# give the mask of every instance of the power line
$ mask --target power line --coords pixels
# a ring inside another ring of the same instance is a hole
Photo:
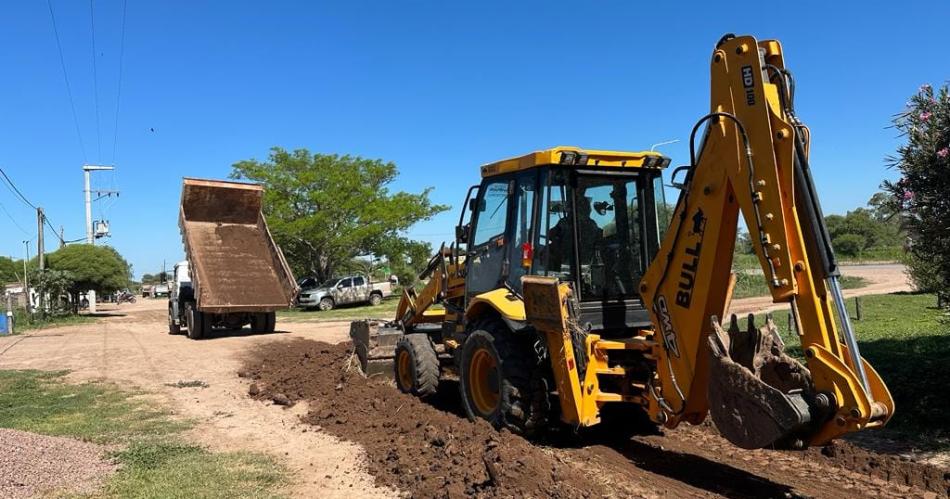
[[[34,210],[38,209],[36,205],[26,198],[24,194],[19,189],[2,168],[0,168],[0,177],[2,177],[8,189],[13,193],[14,193],[19,200]],[[49,219],[49,217],[44,214],[43,219],[47,225],[53,232],[57,239],[63,240],[59,236],[54,227]],[[23,229],[18,225],[17,225],[22,231]],[[9,213],[6,214],[10,217]],[[4,212],[6,213],[5,207]]]
[[[84,162],[87,162],[86,152],[76,109],[66,69],[61,41],[59,36],[51,1],[47,0],[48,7],[54,32],[55,38],[57,44],[61,66],[74,122]]]
[[[13,217],[6,209],[4,205],[0,202],[0,211],[3,211],[13,224],[22,232],[27,235],[31,234],[25,230]]]
[[[114,165],[116,156],[119,125],[119,115],[122,83],[123,69],[124,47],[126,26],[127,0],[123,0],[123,4],[119,59],[119,65],[117,91],[115,119],[114,138],[113,145],[112,162]]]
[[[96,47],[94,15],[94,0],[90,0],[90,18],[92,38],[93,71],[94,75],[94,96],[96,120],[97,146],[97,160],[101,160],[101,138],[98,85]]]
[[[2,176],[5,181],[8,188],[12,192],[24,203],[35,210],[38,207],[29,201],[16,186],[5,172],[0,167],[0,176]]]

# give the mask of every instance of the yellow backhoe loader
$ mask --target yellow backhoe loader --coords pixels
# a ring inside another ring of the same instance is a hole
[[[457,375],[466,414],[528,436],[560,423],[580,428],[619,418],[621,423],[645,419],[672,429],[684,421],[698,425],[709,415],[722,435],[741,448],[800,448],[823,444],[846,433],[884,425],[895,411],[892,397],[878,374],[861,356],[843,301],[835,257],[827,234],[809,166],[809,130],[794,114],[794,83],[778,41],[726,35],[717,44],[711,56],[711,110],[691,129],[689,164],[673,170],[672,183],[682,191],[671,215],[665,203],[661,172],[671,161],[657,152],[620,152],[558,147],[481,166],[482,184],[470,188],[452,245],[440,249],[421,276],[428,284],[418,293],[406,288],[394,319],[388,323],[356,322],[350,331],[358,355],[368,373],[391,369],[399,389],[424,397],[436,392],[444,375]],[[734,317],[724,327],[719,320],[728,312],[735,277],[730,273],[740,211],[774,301],[791,307],[805,363],[784,354],[784,345],[772,321],[741,331]]]

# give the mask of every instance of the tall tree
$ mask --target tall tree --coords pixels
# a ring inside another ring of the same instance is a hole
[[[945,304],[950,303],[950,173],[950,93],[946,84],[936,91],[931,85],[923,85],[907,104],[906,110],[895,118],[894,125],[907,140],[888,161],[902,174],[897,182],[884,182],[883,187],[889,192],[904,214],[904,221],[911,239],[909,264],[911,277],[919,289],[936,292]]]
[[[433,204],[429,199],[430,187],[417,194],[390,191],[390,185],[399,174],[394,163],[357,157],[311,153],[304,148],[290,152],[275,146],[267,161],[247,160],[233,164],[232,178],[254,181],[265,185],[264,210],[270,229],[297,274],[312,274],[322,281],[334,277],[335,272],[345,269],[356,256],[381,255],[399,242],[408,243],[404,233],[409,227],[447,209],[444,205]]]

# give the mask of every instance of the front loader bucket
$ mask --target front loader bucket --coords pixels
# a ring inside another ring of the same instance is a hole
[[[784,353],[784,346],[771,319],[760,329],[755,329],[753,316],[748,316],[749,330],[742,333],[733,314],[729,331],[724,331],[715,316],[712,321],[714,333],[709,336],[710,367],[708,393],[710,412],[713,422],[724,437],[738,447],[749,449],[769,447],[782,448],[799,448],[803,446],[802,434],[807,433],[812,416],[808,401],[812,400],[811,377],[806,367]]]
[[[350,337],[361,369],[366,376],[381,375],[392,376],[396,343],[403,334],[400,329],[387,323],[375,320],[360,320],[351,323]]]

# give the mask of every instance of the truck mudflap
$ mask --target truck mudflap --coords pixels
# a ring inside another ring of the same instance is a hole
[[[391,323],[378,320],[360,320],[351,323],[350,336],[353,344],[354,352],[358,360],[363,373],[367,376],[381,375],[392,376],[396,344],[404,332]]]
[[[728,331],[723,330],[716,318],[712,319],[713,333],[709,337],[710,369],[708,391],[710,414],[715,425],[723,437],[739,447],[749,449],[769,447],[782,448],[800,448],[804,446],[804,438],[811,426],[814,399],[810,372],[805,366],[784,353],[784,345],[771,318],[763,328],[755,329],[753,316],[749,315],[747,331],[740,331],[734,314]]]

